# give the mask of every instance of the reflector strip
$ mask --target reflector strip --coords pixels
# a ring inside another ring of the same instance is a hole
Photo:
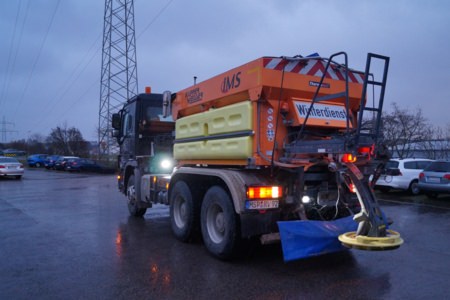
[[[285,72],[289,72],[313,76],[322,76],[325,69],[326,63],[325,61],[318,59],[314,59],[299,61],[290,61],[279,58],[272,58],[268,57],[264,59],[264,67],[268,69],[281,70],[285,67]],[[345,80],[345,72],[343,68],[340,68],[332,63],[326,74],[326,78],[330,78],[336,80]],[[363,74],[353,70],[349,70],[349,82],[357,83],[362,84],[364,80],[364,76]]]

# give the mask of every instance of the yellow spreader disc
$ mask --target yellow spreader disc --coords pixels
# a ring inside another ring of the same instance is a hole
[[[403,240],[398,232],[391,230],[386,230],[386,237],[372,237],[357,235],[356,232],[349,232],[342,234],[338,237],[340,241],[344,246],[361,250],[377,250],[381,251],[386,250],[392,250],[398,248],[402,243],[403,245]]]

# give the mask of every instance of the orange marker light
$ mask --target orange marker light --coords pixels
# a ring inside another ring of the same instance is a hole
[[[343,161],[341,162],[348,163],[352,163],[356,162],[357,158],[353,154],[349,153],[347,153],[343,155],[341,160]]]

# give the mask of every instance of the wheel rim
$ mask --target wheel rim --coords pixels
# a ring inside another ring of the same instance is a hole
[[[225,228],[224,213],[222,209],[219,205],[215,204],[210,207],[207,212],[206,226],[211,239],[215,243],[221,243],[223,240],[226,232]]]
[[[187,211],[186,204],[187,206],[185,199],[179,196],[175,199],[174,206],[174,220],[177,226],[177,227],[181,228],[185,226],[187,221]]]
[[[417,182],[413,182],[411,185],[411,191],[414,195],[419,194],[420,190],[419,189],[418,184]]]
[[[131,206],[135,206],[136,202],[135,190],[134,185],[130,185],[127,189],[127,194],[128,204]]]

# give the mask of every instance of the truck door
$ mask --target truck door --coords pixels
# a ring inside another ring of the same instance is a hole
[[[122,159],[127,160],[134,157],[135,151],[136,131],[135,108],[136,106],[134,101],[128,105],[124,108],[122,118],[122,122],[121,135],[123,140],[121,150],[121,155]]]

